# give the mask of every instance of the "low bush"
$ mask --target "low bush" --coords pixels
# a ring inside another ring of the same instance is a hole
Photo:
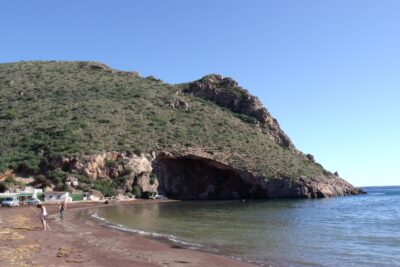
[[[42,188],[42,189],[51,185],[52,184],[50,180],[49,180],[43,175],[38,175],[34,177],[34,180],[33,185],[35,185],[37,187]]]
[[[17,113],[15,109],[11,109],[9,110],[8,110],[5,116],[5,118],[9,120],[13,120],[17,117]]]
[[[115,188],[110,181],[111,180],[95,180],[93,183],[93,188],[101,192],[105,197],[109,197],[116,196],[117,194],[117,192]]]
[[[65,178],[70,174],[59,169],[54,169],[56,170],[50,171],[48,172],[47,176],[50,181],[52,181],[53,184],[57,186],[60,186],[65,183]]]
[[[142,194],[142,191],[140,187],[136,185],[132,188],[132,193],[136,198],[140,198]]]

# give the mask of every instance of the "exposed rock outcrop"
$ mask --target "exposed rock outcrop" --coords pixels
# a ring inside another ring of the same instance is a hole
[[[267,196],[271,198],[282,198],[280,197],[295,198],[301,197],[308,198],[324,198],[328,197],[350,195],[364,193],[361,189],[353,187],[351,184],[340,178],[332,175],[328,177],[321,176],[313,177],[306,177],[302,176],[297,179],[284,178],[271,180],[266,182]]]
[[[250,171],[236,168],[223,161],[215,159],[213,154],[200,150],[188,150],[177,155],[164,151],[150,155],[137,155],[130,153],[111,152],[94,155],[87,155],[80,157],[63,157],[53,160],[51,168],[60,169],[71,174],[64,179],[67,185],[75,188],[80,184],[74,174],[82,175],[92,180],[110,180],[124,178],[124,184],[120,184],[118,191],[119,198],[123,198],[122,194],[133,192],[133,187],[138,186],[142,192],[159,192],[171,198],[182,199],[231,199],[254,198],[321,198],[364,193],[359,189],[354,187],[339,177],[337,173],[310,177],[301,176],[297,178],[285,177],[266,178]],[[95,193],[98,199],[102,199],[103,195],[98,190],[90,189],[89,191]]]
[[[310,161],[314,163],[316,163],[314,156],[310,154],[306,154],[305,157]]]
[[[53,166],[72,173],[78,173],[94,180],[98,179],[119,177],[125,175],[131,175],[136,176],[145,173],[151,173],[152,169],[151,162],[144,155],[138,156],[134,154],[130,154],[115,152],[108,152],[103,154],[91,155],[86,155],[79,158],[75,157],[62,157],[54,161]]]
[[[127,193],[132,191],[133,186],[138,185],[143,192],[150,191],[156,191],[158,186],[158,181],[150,178],[152,170],[151,159],[149,154],[147,157],[143,154],[139,156],[132,153],[122,153],[114,151],[105,153],[93,155],[87,155],[80,157],[61,157],[53,160],[50,167],[56,169],[60,169],[69,173],[82,175],[92,180],[104,180],[124,178],[125,184],[121,184],[119,190],[122,193]],[[75,178],[69,175],[65,181],[71,183]]]
[[[283,147],[295,150],[295,148],[288,136],[282,131],[276,119],[272,117],[265,107],[264,108],[261,102],[257,97],[250,95],[248,91],[238,86],[238,83],[234,80],[230,78],[225,78],[220,75],[212,74],[204,77],[197,81],[188,84],[187,88],[183,90],[185,93],[189,93],[195,96],[212,101],[221,106],[229,109],[233,112],[243,114],[251,117],[255,119],[254,123],[258,122],[259,123],[268,130],[268,136],[274,141]]]
[[[172,100],[167,103],[168,108],[169,107],[176,108],[188,109],[189,108],[189,104],[183,100],[181,99],[175,99],[177,100]]]

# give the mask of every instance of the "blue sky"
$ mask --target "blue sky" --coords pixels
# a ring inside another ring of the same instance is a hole
[[[195,0],[89,1],[74,0],[64,1],[24,1],[14,0],[0,2],[0,62],[11,62],[23,60],[91,60],[100,61],[118,69],[135,70],[145,76],[153,75],[171,83],[178,83],[197,79],[208,73],[216,73],[232,77],[253,94],[258,96],[300,150],[314,155],[317,161],[332,171],[338,171],[341,176],[357,186],[374,185],[400,185],[400,153],[399,126],[400,104],[400,1],[337,0],[333,1],[305,0],[248,1],[242,0]]]

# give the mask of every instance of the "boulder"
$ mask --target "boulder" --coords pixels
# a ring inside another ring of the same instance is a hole
[[[308,160],[314,163],[316,162],[314,156],[310,154],[307,154],[306,157]]]
[[[95,190],[90,190],[90,194],[89,199],[93,201],[99,201],[104,199],[104,195],[99,191]]]
[[[167,107],[178,108],[187,109],[189,108],[189,104],[183,100],[182,99],[178,99],[176,100],[172,100],[168,102]]]
[[[73,187],[77,187],[79,184],[79,182],[77,178],[73,176],[67,176],[66,180],[65,181],[66,184],[71,186]]]

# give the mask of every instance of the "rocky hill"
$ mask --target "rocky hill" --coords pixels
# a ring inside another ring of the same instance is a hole
[[[11,176],[21,175],[34,177],[34,185],[59,190],[85,191],[96,190],[106,195],[126,194],[157,190],[171,197],[187,199],[273,198],[280,197],[325,197],[361,193],[359,189],[353,187],[338,176],[327,171],[315,161],[312,155],[299,152],[279,125],[258,99],[239,86],[235,80],[212,74],[193,82],[173,85],[152,77],[141,77],[137,72],[126,72],[114,70],[103,64],[92,62],[25,62],[0,64],[0,130],[2,134],[0,141],[0,173],[10,184]]]

